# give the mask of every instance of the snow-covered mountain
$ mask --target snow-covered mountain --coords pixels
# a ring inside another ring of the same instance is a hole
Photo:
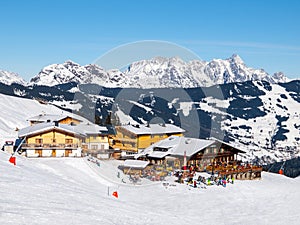
[[[133,63],[123,72],[117,69],[106,71],[99,66],[91,64],[84,66],[80,66],[79,64],[69,61],[62,64],[52,64],[42,69],[40,73],[31,79],[31,84],[47,85],[51,86],[70,82],[74,82],[82,84],[92,83],[107,87],[119,87],[126,88],[130,87],[143,88],[186,88],[211,86],[217,84],[223,84],[237,82],[242,82],[252,80],[260,80],[267,81],[271,83],[278,83],[287,82],[288,78],[281,72],[275,73],[272,77],[262,69],[255,69],[248,67],[238,55],[234,55],[226,60],[219,59],[215,59],[210,62],[195,60],[186,62],[177,57],[168,58],[158,57],[148,60],[137,61]]]
[[[262,162],[280,161],[300,156],[300,124],[299,120],[300,116],[298,110],[300,102],[300,81],[294,81],[287,83],[277,84],[273,84],[263,81],[250,81],[241,83],[233,83],[213,86],[208,88],[174,89],[124,89],[120,90],[102,89],[95,104],[95,106],[104,117],[113,107],[118,122],[122,124],[135,123],[145,124],[150,121],[162,121],[180,126],[187,131],[186,136],[203,138],[214,137],[224,140],[243,149],[247,152],[246,160],[258,160]]]
[[[23,84],[21,85],[26,85],[26,81],[22,78],[16,73],[2,70],[0,70],[0,83],[6,84],[7,85],[11,85],[12,83]]]
[[[100,83],[108,78],[108,73],[101,68],[95,65],[80,66],[80,65],[71,61],[67,61],[62,64],[54,64],[47,66],[42,69],[38,75],[31,79],[30,84],[53,86],[56,85],[70,82],[83,83]]]
[[[219,59],[215,59],[210,62],[195,60],[189,62],[185,62],[181,59],[176,57],[172,58],[165,58],[159,57],[149,60],[145,60],[133,63],[125,73],[133,87],[143,87],[144,88],[149,86],[152,88],[157,87],[180,87],[184,88],[199,87],[205,87],[217,84],[222,84],[255,80],[261,80],[273,83],[286,82],[288,79],[281,73],[276,73],[275,76],[271,76],[263,70],[253,69],[247,66],[238,55],[234,55],[226,60]]]
[[[73,82],[80,84],[97,84],[102,86],[111,87],[117,87],[121,84],[126,85],[125,75],[120,71],[115,69],[115,70],[106,71],[101,67],[97,65],[93,64],[89,64],[84,66],[82,66],[70,60],[69,60],[62,64],[53,64],[45,67],[40,71],[38,75],[34,77],[30,80],[30,84],[51,86]]]

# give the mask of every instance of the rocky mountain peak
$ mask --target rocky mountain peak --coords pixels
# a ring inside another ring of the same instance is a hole
[[[210,86],[216,84],[220,84],[238,82],[243,82],[251,80],[264,80],[271,83],[284,82],[288,81],[283,73],[277,73],[271,76],[262,69],[254,69],[246,66],[246,65],[239,55],[235,54],[227,59],[215,59],[209,62],[198,60],[194,60],[187,62],[178,57],[172,57],[168,58],[162,57],[157,57],[147,60],[136,61],[129,65],[128,69],[123,72],[117,69],[106,71],[100,66],[91,64],[82,66],[70,60],[67,61],[62,64],[54,64],[46,67],[35,77],[30,82],[52,86],[57,84],[69,82],[88,83],[94,83],[110,87],[115,87],[158,88],[167,88],[171,87],[186,88],[206,86]]]

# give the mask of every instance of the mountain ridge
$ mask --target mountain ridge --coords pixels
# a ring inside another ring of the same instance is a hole
[[[284,83],[290,81],[281,71],[270,75],[264,69],[254,69],[246,65],[239,55],[234,54],[226,59],[214,59],[208,62],[200,60],[193,60],[186,62],[178,57],[164,58],[166,57],[157,57],[147,60],[142,60],[131,63],[125,71],[114,69],[106,70],[100,66],[95,64],[88,64],[83,66],[70,60],[60,64],[52,64],[45,67],[35,76],[33,77],[27,85],[41,85],[52,86],[66,83],[75,82],[79,84],[86,84],[91,83],[100,85],[106,87],[117,88],[115,87],[126,88],[132,87],[145,89],[150,88],[183,88],[206,87],[218,84],[223,84],[259,80],[266,81],[272,83]],[[8,79],[10,74],[8,71],[5,76],[0,77],[0,82],[10,84],[9,80],[13,80],[20,84],[25,85],[27,82],[16,79],[16,74],[11,73],[12,79]]]
[[[7,85],[11,85],[13,83],[22,84],[20,85],[25,85],[28,83],[21,77],[20,76],[20,75],[14,72],[12,72],[4,70],[0,70],[0,82],[5,84]]]

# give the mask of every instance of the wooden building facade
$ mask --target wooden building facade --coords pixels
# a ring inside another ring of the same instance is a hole
[[[19,138],[25,138],[25,142],[23,143],[22,148],[25,153],[27,157],[81,157],[81,146],[84,139],[85,135],[74,131],[70,125],[61,125],[50,123],[41,123],[19,130]]]
[[[147,160],[156,165],[161,165],[165,167],[171,167],[174,169],[183,169],[200,172],[203,171],[207,171],[213,174],[217,174],[220,176],[233,176],[237,179],[256,179],[261,177],[262,168],[257,166],[249,165],[245,165],[240,161],[238,159],[238,155],[247,153],[243,151],[219,140],[215,139],[208,140],[173,136],[152,145],[139,154],[134,157]]]

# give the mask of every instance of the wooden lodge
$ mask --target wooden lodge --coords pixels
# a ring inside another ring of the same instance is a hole
[[[30,126],[24,128],[19,130],[19,138],[25,140],[22,146],[22,150],[27,157],[80,157],[84,153],[91,153],[100,158],[110,158],[109,147],[109,130],[105,127],[94,124],[87,121],[83,122],[84,121],[74,117],[63,115],[40,114],[40,115],[29,119]]]
[[[22,146],[22,149],[27,157],[81,157],[81,146],[83,139],[84,141],[85,134],[75,131],[72,126],[64,124],[50,123],[39,123],[19,130],[19,138],[26,139]]]
[[[207,140],[174,136],[172,136],[152,145],[139,154],[134,157],[147,160],[156,165],[161,165],[167,167],[172,167],[175,169],[183,169],[200,172],[202,171],[206,171],[219,176],[233,177],[236,179],[260,179],[262,168],[248,165],[243,165],[238,159],[238,154],[244,154],[245,152],[217,139]]]

